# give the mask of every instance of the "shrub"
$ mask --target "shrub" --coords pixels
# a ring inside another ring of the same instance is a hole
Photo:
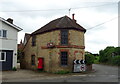
[[[86,54],[85,56],[85,60],[87,65],[93,64],[94,62],[95,57],[91,54]]]
[[[15,67],[12,68],[13,71],[17,71],[17,68]]]
[[[120,55],[116,56],[115,56],[112,61],[112,64],[120,66]]]
[[[94,63],[97,64],[99,63],[99,56],[96,56],[94,60]]]

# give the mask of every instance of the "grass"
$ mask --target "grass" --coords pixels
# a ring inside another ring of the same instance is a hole
[[[70,71],[61,70],[59,71],[53,73],[55,74],[66,74],[70,73]]]

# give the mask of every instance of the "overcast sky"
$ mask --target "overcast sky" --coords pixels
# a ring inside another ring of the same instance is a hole
[[[108,46],[113,46],[117,47],[118,45],[118,1],[120,0],[111,0],[101,0],[101,2],[99,2],[96,0],[94,0],[94,2],[91,0],[83,0],[85,1],[79,0],[0,0],[0,17],[5,18],[3,19],[11,18],[14,20],[14,24],[15,24],[23,29],[22,31],[18,33],[18,42],[19,44],[20,40],[24,38],[24,36],[25,32],[30,33],[38,29],[46,24],[51,21],[55,19],[66,15],[70,17],[71,19],[72,14],[75,13],[75,18],[77,21],[77,23],[84,27],[87,31],[85,34],[85,46],[86,46],[85,50],[94,53],[98,53],[99,51],[99,50],[103,49]],[[69,13],[69,9],[71,9],[70,11]]]

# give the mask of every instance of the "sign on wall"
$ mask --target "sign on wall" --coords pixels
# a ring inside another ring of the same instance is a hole
[[[73,72],[78,72],[85,71],[86,70],[85,61],[83,60],[74,60],[74,68]]]

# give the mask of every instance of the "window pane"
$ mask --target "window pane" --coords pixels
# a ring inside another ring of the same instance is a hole
[[[68,30],[61,30],[61,44],[64,45],[68,45]]]
[[[5,58],[5,53],[2,53],[1,58],[1,60],[4,60]]]
[[[61,52],[61,65],[67,65],[67,62],[68,58],[67,60],[68,53],[66,52]]]
[[[35,65],[35,55],[32,55],[31,58],[31,64],[34,65]]]
[[[3,37],[7,37],[7,31],[5,30],[3,30]]]
[[[1,52],[1,58],[0,56],[1,59],[0,60],[5,60],[5,52]]]
[[[1,29],[0,31],[0,38],[1,36]]]
[[[35,46],[36,44],[36,36],[33,36],[32,39],[32,46]]]

